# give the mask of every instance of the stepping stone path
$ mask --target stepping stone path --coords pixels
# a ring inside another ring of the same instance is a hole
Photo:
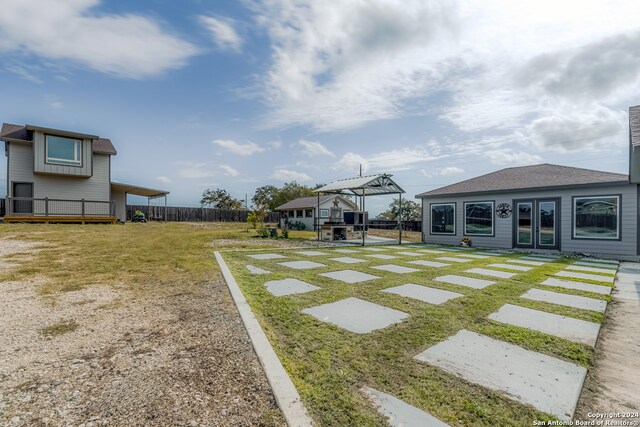
[[[545,264],[545,262],[540,261],[536,261],[521,259],[510,259],[512,260],[507,260],[508,263],[512,263],[528,265],[535,266],[540,266]]]
[[[442,251],[437,250],[423,249],[421,250],[417,251],[421,253],[436,254],[442,254]]]
[[[248,257],[250,257],[254,259],[262,260],[277,259],[286,258],[286,257],[280,254],[268,253],[264,253],[266,254],[258,254],[248,255]]]
[[[595,347],[600,325],[595,323],[518,306],[509,304],[505,304],[496,312],[489,315],[490,319],[500,322],[533,330],[563,338],[572,341],[586,344]]]
[[[460,253],[459,256],[461,256],[469,258],[482,259],[490,258],[492,256],[486,255],[470,254],[464,253]]]
[[[586,368],[546,355],[525,349],[518,346],[500,341],[466,330],[461,330],[457,334],[417,355],[415,359],[435,366],[475,384],[504,393],[507,397],[535,407],[539,410],[552,414],[563,420],[571,420],[578,400],[586,373]]]
[[[549,262],[553,261],[553,259],[545,258],[547,257],[533,256],[524,256],[519,259],[525,260],[538,261],[545,262]]]
[[[392,324],[398,323],[409,316],[408,314],[400,311],[382,306],[356,298],[352,297],[335,302],[305,309],[301,312],[311,315],[320,321],[330,323],[347,330],[357,333],[368,333],[375,330],[384,328]]]
[[[452,264],[443,263],[434,261],[422,260],[416,260],[414,261],[410,261],[406,263],[411,264],[412,264],[430,267],[434,267],[437,268],[449,266]]]
[[[489,264],[488,267],[502,268],[505,269],[520,271],[528,271],[532,269],[534,267],[529,267],[525,266],[508,264],[498,263],[494,263],[496,264]]]
[[[619,265],[619,261],[615,260],[593,259],[595,258],[581,258],[580,261],[585,262],[598,263],[602,263],[615,265]]]
[[[351,284],[372,280],[381,278],[377,276],[353,270],[340,270],[342,271],[337,271],[319,274],[319,275]]]
[[[574,281],[564,280],[552,278],[549,278],[541,283],[543,285],[557,287],[561,287],[567,289],[572,289],[595,293],[604,295],[608,295],[612,292],[612,287],[599,285]]]
[[[474,268],[465,271],[465,272],[477,274],[506,279],[510,278],[516,275],[518,273],[513,273],[495,270],[486,269],[482,268]]]
[[[324,267],[327,265],[323,264],[310,261],[291,261],[287,262],[282,262],[278,264],[280,265],[295,269],[311,269],[315,268]]]
[[[613,276],[606,276],[590,274],[568,271],[561,271],[557,273],[554,276],[573,278],[591,280],[607,283],[613,284],[615,277]]]
[[[618,264],[599,263],[593,262],[580,261],[576,261],[573,265],[580,265],[593,267],[597,267],[611,269],[615,271],[618,267]]]
[[[268,291],[275,296],[287,296],[285,295],[304,293],[316,290],[321,288],[307,283],[297,279],[291,278],[286,278],[286,279],[271,281],[264,283]]]
[[[380,414],[384,416],[392,427],[450,427],[428,413],[409,404],[393,396],[365,386],[362,390],[366,396],[374,405]]]
[[[396,256],[384,254],[368,254],[364,256],[380,259],[387,260],[399,258]]]
[[[334,261],[349,264],[368,262],[368,260],[361,259],[357,258],[347,257],[341,257],[337,258],[332,258],[329,260]]]
[[[449,252],[459,252],[463,251],[463,249],[453,248],[442,248],[439,250]]]
[[[327,254],[322,252],[316,251],[298,251],[294,253],[307,256],[318,256],[327,255]]]
[[[461,263],[470,262],[474,260],[466,258],[448,257],[439,257],[435,259],[446,261]]]
[[[387,249],[378,248],[374,247],[363,247],[365,248],[361,248],[364,250],[377,252],[382,251],[386,251]]]
[[[606,301],[597,299],[565,294],[532,288],[520,297],[527,299],[566,306],[576,308],[601,312],[605,311],[607,305]]]
[[[345,253],[350,254],[359,253],[359,251],[350,249],[335,249],[334,252]]]
[[[503,253],[487,251],[481,251],[479,252],[475,252],[475,254],[485,255],[492,256],[501,256],[506,255]]]
[[[411,256],[416,257],[423,256],[423,254],[416,252],[411,252],[405,251],[407,252],[398,252],[395,254],[400,255]]]
[[[463,294],[429,287],[410,283],[403,285],[386,289],[381,292],[391,293],[418,300],[428,303],[438,305],[452,299],[464,296]]]
[[[246,265],[247,270],[251,273],[254,274],[258,275],[261,274],[270,274],[271,272],[267,270],[251,265]]]
[[[394,273],[404,274],[408,273],[412,273],[420,271],[419,269],[401,266],[393,264],[386,264],[384,265],[374,266],[370,268],[374,269],[391,272]]]
[[[485,280],[453,275],[447,275],[443,276],[437,277],[434,280],[446,283],[469,287],[476,289],[481,289],[485,287],[497,283],[494,281]]]
[[[565,268],[565,270],[570,270],[587,272],[596,273],[611,274],[615,274],[616,271],[612,269],[608,268],[603,268],[591,267],[579,265],[570,265]]]

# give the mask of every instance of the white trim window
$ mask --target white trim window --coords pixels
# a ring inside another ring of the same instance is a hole
[[[81,167],[82,165],[82,140],[75,139],[51,135],[46,135],[46,163],[57,165]]]
[[[494,201],[483,201],[481,202],[465,202],[464,205],[465,218],[464,225],[464,234],[467,235],[490,236],[494,236],[494,223],[493,219],[494,205]]]
[[[606,196],[596,196],[574,197],[573,202],[573,238],[580,239],[603,239],[618,240],[620,237],[620,195],[608,195]]]
[[[431,216],[431,234],[444,234],[455,235],[456,231],[455,210],[455,203],[443,203],[439,204],[430,204]]]
[[[320,217],[323,218],[328,218],[329,216],[329,209],[320,209]]]

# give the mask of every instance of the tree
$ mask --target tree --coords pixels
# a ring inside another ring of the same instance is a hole
[[[267,185],[257,188],[252,198],[252,202],[255,209],[262,210],[268,210],[272,211],[277,207],[294,199],[302,197],[311,197],[316,194],[312,191],[324,185],[318,184],[311,188],[293,181],[284,184],[282,188],[278,188],[272,185]]]
[[[207,206],[220,209],[241,209],[243,206],[243,202],[239,200],[234,198],[225,190],[216,188],[217,189],[208,189],[203,192],[202,198],[200,202],[201,206]]]
[[[420,220],[422,215],[421,205],[416,202],[409,200],[402,200],[402,221],[411,220]],[[392,220],[398,220],[399,212],[399,199],[395,198],[389,206],[389,209],[379,214],[375,219]]]
[[[266,185],[261,187],[257,188],[252,198],[253,207],[257,210],[262,210],[266,211],[275,209],[276,205],[275,206],[274,201],[280,189],[272,185]]]

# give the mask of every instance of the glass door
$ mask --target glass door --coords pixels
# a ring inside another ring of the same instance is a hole
[[[513,223],[513,246],[523,248],[550,249],[559,249],[559,199],[529,199],[527,200],[514,200],[515,212]]]

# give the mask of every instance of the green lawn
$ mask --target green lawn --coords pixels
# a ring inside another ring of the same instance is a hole
[[[486,316],[508,303],[601,323],[603,317],[601,313],[541,303],[519,298],[525,292],[541,282],[547,277],[561,270],[573,260],[564,258],[519,274],[508,280],[494,279],[498,283],[480,290],[433,281],[436,276],[460,273],[465,270],[517,257],[513,255],[475,260],[442,268],[419,267],[405,262],[417,259],[431,259],[445,255],[425,254],[421,258],[406,256],[391,260],[381,260],[361,255],[374,253],[343,254],[320,249],[328,255],[311,257],[295,254],[290,250],[268,251],[287,254],[288,260],[309,260],[322,263],[328,266],[310,270],[294,270],[277,264],[280,260],[257,260],[247,257],[248,252],[222,253],[282,362],[292,378],[313,418],[320,426],[385,425],[383,420],[359,392],[360,387],[366,385],[391,394],[427,411],[450,425],[481,426],[513,426],[532,425],[534,420],[553,420],[551,416],[507,398],[498,393],[469,383],[442,370],[414,360],[413,356],[453,335],[461,329],[467,329],[584,366],[590,366],[593,350],[587,346],[549,335],[488,320]],[[301,313],[301,309],[337,301],[352,296],[411,314],[404,322],[367,334],[355,334]],[[433,305],[387,293],[379,290],[408,283],[414,283],[462,293],[466,296],[439,305]],[[263,285],[266,281],[287,278],[296,278],[322,288],[310,293],[279,297],[272,296]],[[383,277],[373,281],[350,285],[323,277],[317,274],[341,269],[352,269]],[[368,268],[372,266],[390,263],[420,268],[420,272],[408,274],[390,273]],[[366,264],[342,264],[328,259],[343,256],[370,259]],[[251,275],[245,267],[247,263],[272,271],[271,275]],[[608,300],[606,296],[557,288],[546,288],[550,290]],[[490,278],[464,273],[463,275],[485,279]],[[404,251],[416,249],[402,247]]]

